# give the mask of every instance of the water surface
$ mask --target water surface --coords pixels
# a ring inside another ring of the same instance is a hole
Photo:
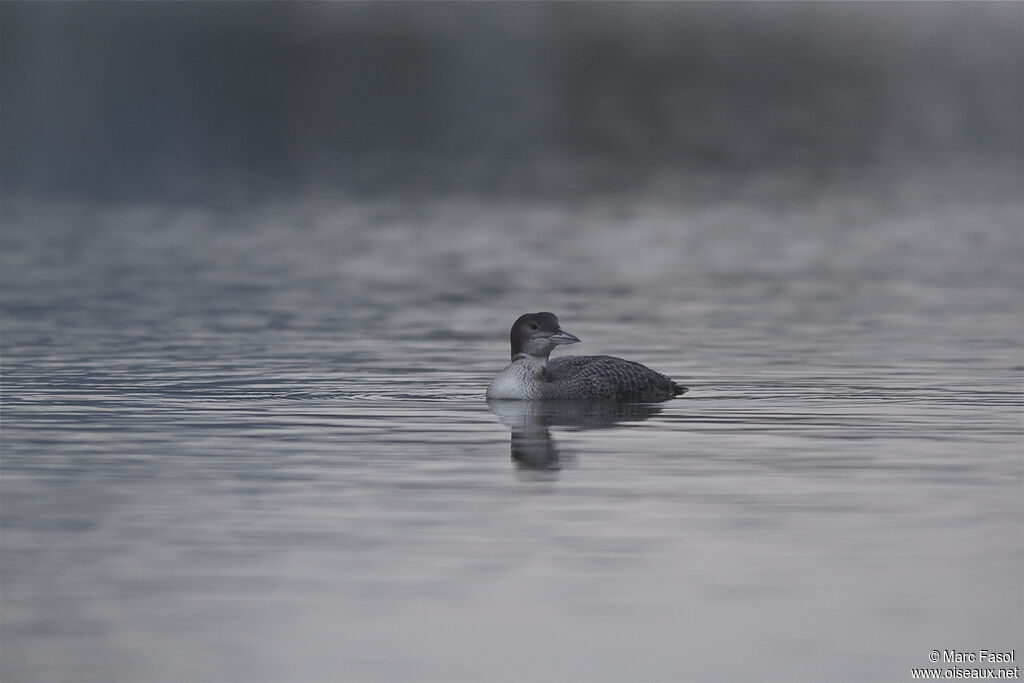
[[[1009,649],[1022,643],[1022,508],[1021,204],[1000,186],[965,196],[959,184],[809,189],[779,179],[712,201],[691,195],[574,200],[306,198],[235,206],[5,202],[3,226],[3,678],[10,681],[389,680],[904,680],[935,649]],[[482,392],[507,357],[507,330],[516,315],[550,309],[584,342],[570,352],[619,354],[644,362],[691,387],[684,397],[656,406],[606,407],[487,404]]]

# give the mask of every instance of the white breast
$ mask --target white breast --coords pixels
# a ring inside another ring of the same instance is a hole
[[[531,400],[540,398],[540,388],[537,377],[538,368],[518,360],[508,366],[496,376],[487,390],[486,397],[493,399]]]

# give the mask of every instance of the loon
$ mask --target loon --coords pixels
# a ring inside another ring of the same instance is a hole
[[[580,342],[579,338],[561,329],[557,317],[549,312],[520,315],[510,330],[511,363],[494,378],[486,393],[487,399],[605,401],[647,403],[667,400],[686,392],[687,388],[677,384],[667,377],[635,362],[611,356],[573,356],[549,359],[550,352],[558,345]]]

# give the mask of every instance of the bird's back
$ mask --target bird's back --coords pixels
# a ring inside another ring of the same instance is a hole
[[[597,356],[567,356],[550,359],[547,365],[549,398],[585,400],[601,400],[635,402],[652,402],[665,400],[685,392],[686,388],[676,384],[669,378],[639,363],[615,357],[601,355]]]

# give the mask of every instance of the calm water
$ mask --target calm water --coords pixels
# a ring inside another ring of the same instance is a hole
[[[572,201],[310,198],[241,206],[88,205],[6,200],[3,224],[3,593],[3,681],[746,680],[903,680],[935,650],[1022,647],[1022,255],[1022,204],[1001,183],[979,178],[975,189],[945,182],[821,188],[771,180],[735,192]],[[484,402],[486,382],[506,362],[508,326],[521,312],[552,309],[583,342],[568,352],[625,354],[691,386],[682,399],[654,406],[533,406]]]

